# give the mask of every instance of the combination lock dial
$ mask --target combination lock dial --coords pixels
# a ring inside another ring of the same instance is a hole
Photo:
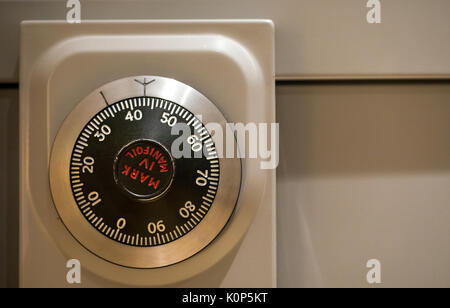
[[[108,261],[122,266],[138,268],[153,268],[174,264],[192,256],[204,248],[215,239],[232,215],[239,193],[241,178],[241,166],[239,158],[221,158],[216,145],[224,143],[222,138],[227,131],[226,120],[213,103],[193,88],[176,80],[155,76],[137,76],[122,79],[112,82],[91,93],[71,112],[62,125],[56,137],[52,151],[50,165],[50,183],[55,206],[65,226],[78,242],[91,252]],[[207,123],[213,123],[222,131],[219,135],[208,130]]]

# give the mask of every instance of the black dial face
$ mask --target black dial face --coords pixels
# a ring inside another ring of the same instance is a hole
[[[73,196],[82,214],[91,225],[105,236],[122,244],[143,247],[163,245],[181,238],[195,228],[207,214],[214,201],[219,183],[219,162],[211,136],[201,121],[181,105],[157,97],[136,97],[123,100],[107,106],[93,117],[80,133],[73,148],[70,164],[70,179]],[[184,131],[176,127],[185,127]]]

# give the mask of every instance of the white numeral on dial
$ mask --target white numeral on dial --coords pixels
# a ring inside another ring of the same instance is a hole
[[[151,222],[149,223],[147,227],[148,231],[150,234],[154,234],[157,232],[164,232],[166,228],[163,222],[163,220],[159,220],[157,223]]]
[[[94,169],[94,165],[93,167],[95,161],[94,158],[93,158],[89,156],[85,156],[83,160],[82,173],[88,172],[92,174]]]
[[[125,120],[127,120],[132,121],[137,120],[137,121],[142,119],[143,115],[142,116],[142,111],[138,109],[137,109],[132,112],[133,111],[128,111],[128,113],[126,115]]]
[[[205,172],[203,172],[199,170],[197,170],[197,174],[201,175],[196,179],[196,184],[199,186],[206,186],[208,182],[208,170],[205,170]]]
[[[117,220],[116,227],[117,225],[117,229],[121,230],[121,229],[125,228],[126,224],[126,219],[124,218],[120,218]]]
[[[99,196],[98,192],[94,191],[93,191],[89,193],[88,196],[89,201],[91,201],[91,205],[94,206],[98,204],[100,201],[101,203],[101,198]]]
[[[188,218],[192,212],[194,212],[196,208],[194,204],[190,201],[187,201],[183,207],[179,209],[179,214],[184,218]]]
[[[161,123],[166,123],[171,127],[172,127],[177,123],[177,119],[174,115],[170,116],[171,115],[167,112],[163,112],[161,119]]]
[[[201,150],[202,148],[202,144],[199,140],[198,142],[198,137],[195,135],[193,135],[187,138],[187,143],[191,145],[191,147],[192,151],[197,152]]]
[[[107,125],[106,124],[101,126],[100,130],[95,133],[94,136],[98,138],[100,142],[104,141],[105,140],[105,136],[109,135],[111,132],[111,128]]]

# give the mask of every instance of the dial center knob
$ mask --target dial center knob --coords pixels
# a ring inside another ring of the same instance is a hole
[[[122,148],[115,158],[113,171],[116,184],[128,195],[135,200],[144,201],[148,201],[156,199],[163,195],[170,188],[174,174],[174,164],[171,156],[164,146],[153,140],[136,140]]]

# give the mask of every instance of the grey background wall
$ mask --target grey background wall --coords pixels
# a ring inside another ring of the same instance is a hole
[[[381,24],[367,24],[366,17],[368,10],[366,6],[367,0],[178,0],[81,0],[81,19],[209,19],[268,18],[274,21],[276,28],[276,72],[279,79],[355,78],[418,77],[433,75],[450,76],[450,39],[450,30],[448,16],[450,9],[450,0],[382,0]],[[18,44],[19,24],[22,20],[45,19],[64,19],[68,10],[65,5],[67,0],[0,0],[0,43],[3,55],[0,59],[0,82],[17,82]]]
[[[450,82],[373,82],[338,82],[298,83],[277,86],[277,118],[280,123],[280,144],[281,162],[277,172],[278,214],[278,286],[306,286],[360,287],[369,286],[366,281],[366,262],[374,257],[381,262],[383,287],[450,286],[450,151]]]
[[[450,21],[446,16],[450,9],[450,2],[443,0],[430,1],[412,0],[382,1],[382,25],[368,25],[365,21],[365,1],[306,0],[256,1],[221,1],[192,0],[186,1],[92,0],[83,2],[82,18],[272,18],[276,24],[277,54],[277,79],[294,79],[277,83],[277,120],[280,124],[280,165],[277,171],[278,235],[278,286],[366,286],[367,259],[378,258],[382,265],[382,286],[450,286],[450,146],[450,59]],[[0,286],[17,286],[17,153],[18,107],[17,74],[19,21],[27,19],[60,19],[65,17],[65,1],[0,1],[0,169]]]
[[[18,93],[17,89],[3,86],[0,86],[0,188],[0,287],[12,286],[16,286],[18,282],[18,221],[18,150]]]

